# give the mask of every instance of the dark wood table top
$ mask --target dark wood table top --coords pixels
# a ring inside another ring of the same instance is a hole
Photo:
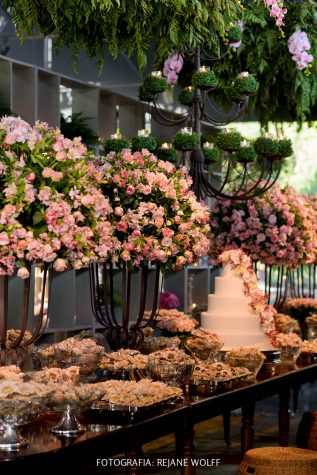
[[[23,428],[22,433],[30,442],[29,446],[16,453],[8,453],[0,450],[0,463],[2,473],[6,473],[3,468],[17,466],[45,466],[56,467],[68,460],[75,467],[75,463],[96,465],[96,458],[103,458],[126,452],[131,448],[139,446],[180,429],[189,422],[193,424],[219,415],[226,411],[236,409],[250,401],[254,402],[279,393],[284,390],[312,381],[317,378],[317,363],[292,370],[279,366],[274,376],[263,373],[263,379],[255,383],[235,382],[229,389],[220,386],[215,392],[207,396],[201,395],[186,395],[184,401],[177,402],[156,412],[149,412],[132,420],[126,420],[115,415],[94,416],[90,413],[83,418],[87,431],[76,438],[60,438],[52,434],[49,429],[58,421],[58,414],[47,414],[28,424]]]

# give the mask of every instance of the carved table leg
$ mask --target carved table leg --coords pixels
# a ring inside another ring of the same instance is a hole
[[[290,417],[289,403],[290,397],[290,389],[285,389],[279,393],[279,446],[288,446],[289,433]]]
[[[231,446],[230,433],[231,412],[229,411],[224,411],[222,417],[223,415],[223,424],[224,436],[224,440],[228,448]]]
[[[254,430],[253,425],[254,419],[255,403],[251,401],[249,404],[241,407],[242,413],[241,441],[241,456],[243,457],[246,451],[253,448],[254,434]]]

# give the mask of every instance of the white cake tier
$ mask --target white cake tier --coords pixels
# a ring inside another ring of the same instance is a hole
[[[268,337],[264,333],[260,327],[256,315],[250,316],[226,318],[221,316],[217,318],[213,315],[207,312],[203,312],[201,316],[201,327],[217,333],[219,337],[224,344],[222,348],[224,350],[235,347],[245,347],[250,346],[255,347],[263,351],[268,351],[273,349]]]
[[[217,315],[219,319],[223,316],[232,316],[236,317],[245,315],[246,314],[250,314],[251,317],[254,316],[250,307],[248,304],[248,300],[246,296],[241,296],[237,297],[229,296],[226,297],[212,294],[208,294],[208,312]]]
[[[222,296],[227,298],[236,297],[245,297],[243,289],[243,283],[241,279],[234,277],[215,277],[215,294],[218,296]]]

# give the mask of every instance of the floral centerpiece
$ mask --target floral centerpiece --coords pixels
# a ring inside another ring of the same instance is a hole
[[[193,330],[197,327],[197,321],[191,317],[184,314],[181,316],[176,317],[170,316],[172,317],[166,317],[158,321],[157,326],[162,331],[163,335],[168,336],[177,336],[183,340],[188,338]]]
[[[285,311],[289,313],[292,317],[298,321],[301,328],[302,338],[307,340],[307,325],[306,318],[312,314],[317,312],[317,300],[310,298],[291,298],[286,301],[285,306]]]
[[[206,206],[198,202],[194,192],[190,191],[191,179],[187,174],[185,167],[176,170],[173,164],[159,160],[144,148],[141,152],[132,153],[128,151],[118,154],[109,154],[98,171],[103,172],[102,185],[104,195],[108,197],[113,208],[112,227],[120,245],[113,254],[112,260],[116,262],[121,261],[127,262],[131,268],[140,266],[145,263],[157,261],[163,264],[165,268],[177,270],[194,263],[207,253],[209,242],[207,236],[209,228],[208,222],[209,214]]]
[[[243,291],[247,297],[249,306],[250,306],[258,317],[261,328],[270,341],[274,348],[276,345],[276,333],[274,322],[274,317],[275,309],[267,303],[267,298],[259,288],[258,284],[258,280],[252,266],[252,262],[249,256],[240,250],[236,249],[224,251],[219,257],[220,262],[223,264],[229,264],[235,275],[243,280]]]
[[[0,122],[0,187],[2,192],[0,206],[0,274],[12,274],[17,265],[19,277],[25,278],[29,276],[27,263],[39,261],[53,264],[56,271],[62,271],[70,267],[77,269],[97,259],[104,259],[117,248],[116,240],[113,236],[113,229],[108,219],[112,209],[108,199],[101,193],[99,183],[103,177],[92,162],[88,160],[90,156],[80,138],[66,139],[58,129],[51,128],[45,123],[37,122],[33,128],[19,117],[3,117]]]
[[[288,186],[283,189],[276,183],[270,190],[260,197],[245,202],[237,203],[229,200],[216,202],[212,208],[211,231],[211,259],[213,264],[219,263],[218,256],[219,252],[229,246],[240,248],[249,255],[253,261],[259,261],[264,264],[284,266],[293,268],[302,264],[314,262],[316,257],[316,213],[308,201],[293,188]]]

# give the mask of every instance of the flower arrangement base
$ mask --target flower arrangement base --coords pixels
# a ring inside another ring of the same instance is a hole
[[[19,451],[19,450],[28,446],[30,442],[19,433],[19,429],[15,426],[10,424],[2,424],[2,430],[0,438],[0,450],[11,452]]]
[[[51,432],[57,435],[65,437],[75,437],[82,433],[86,431],[85,427],[79,423],[76,417],[75,409],[70,405],[68,405],[61,418],[59,422],[55,426],[50,429]]]
[[[133,278],[137,273],[129,271],[127,265],[124,261],[120,269],[115,269],[112,263],[96,264],[90,265],[90,287],[91,291],[93,312],[98,322],[106,328],[106,339],[111,349],[115,351],[121,348],[133,348],[138,349],[141,345],[144,338],[142,329],[151,324],[155,317],[158,304],[159,293],[159,289],[161,278],[161,268],[159,264],[155,267],[151,268],[147,265],[140,269],[139,290]],[[121,307],[121,319],[117,317],[114,310],[115,279],[118,274],[118,270],[120,274],[122,302]],[[151,291],[152,295],[151,302],[151,313],[148,319],[144,319],[145,308],[147,304],[149,277],[151,271],[154,272],[154,283]],[[138,311],[136,316],[132,309],[132,303],[138,302]],[[99,279],[102,274],[102,280]]]
[[[21,317],[20,328],[13,331],[14,335],[12,339],[7,339],[10,334],[10,329],[8,332],[8,310],[9,288],[9,275],[0,275],[0,341],[1,345],[0,354],[0,366],[11,364],[19,365],[21,368],[29,354],[28,348],[40,338],[45,328],[43,323],[45,296],[47,288],[48,275],[50,268],[46,263],[43,268],[43,273],[41,294],[40,309],[33,333],[31,335],[27,330],[29,315],[29,306],[31,291],[33,291],[31,265],[27,266],[31,277],[23,280],[23,293]]]

